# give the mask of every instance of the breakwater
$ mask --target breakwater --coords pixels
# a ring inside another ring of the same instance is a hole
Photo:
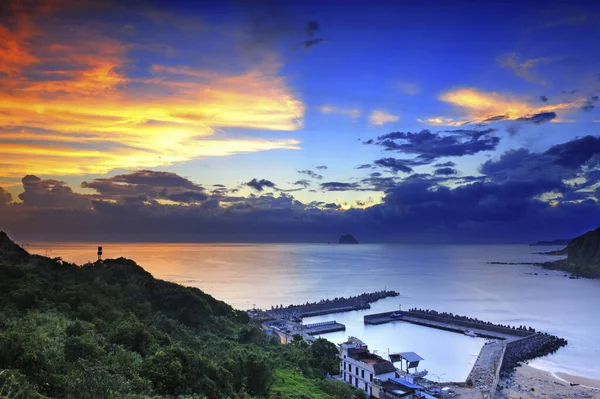
[[[395,297],[400,295],[395,291],[383,290],[369,293],[364,293],[359,295],[346,298],[342,297],[337,297],[333,299],[325,299],[317,302],[295,305],[290,305],[285,307],[281,306],[273,307],[265,312],[272,318],[294,319],[295,318],[300,319],[304,317],[315,316],[350,311],[366,309],[370,309],[370,303],[389,297]]]
[[[517,327],[492,323],[465,316],[455,315],[451,313],[439,312],[428,310],[412,309],[407,311],[395,311],[369,315],[364,316],[364,323],[374,325],[387,323],[399,320],[425,326],[454,332],[463,333],[467,330],[472,330],[480,336],[490,338],[506,339],[514,337],[523,337],[535,334],[535,329],[530,327],[522,326]],[[401,315],[401,317],[393,317],[395,316]]]
[[[514,340],[506,343],[506,348],[502,362],[501,369],[501,375],[506,376],[512,372],[521,362],[543,356],[553,353],[563,346],[567,345],[568,341],[562,338],[552,335],[544,333],[539,333],[532,336],[523,338],[518,340]]]
[[[534,328],[522,325],[518,326],[513,326],[493,323],[466,316],[458,315],[446,312],[438,312],[434,310],[428,310],[413,308],[407,312],[403,312],[413,317],[417,317],[434,321],[437,321],[449,323],[469,328],[473,328],[486,330],[508,335],[518,336],[523,337],[531,335],[537,331]]]

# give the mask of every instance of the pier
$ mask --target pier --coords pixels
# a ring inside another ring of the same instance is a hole
[[[346,328],[344,324],[338,323],[334,320],[335,321],[331,321],[302,325],[304,333],[311,335],[318,335],[333,332],[341,331],[345,331]]]

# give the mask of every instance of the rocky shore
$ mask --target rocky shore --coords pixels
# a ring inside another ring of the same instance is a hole
[[[567,340],[545,333],[538,333],[533,336],[513,342],[508,343],[505,351],[501,369],[501,376],[507,376],[522,362],[539,357],[545,356],[555,352],[560,348],[568,344]]]

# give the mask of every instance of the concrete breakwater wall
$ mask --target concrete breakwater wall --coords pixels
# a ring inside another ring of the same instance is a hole
[[[417,317],[428,320],[450,323],[469,328],[476,328],[482,330],[494,331],[502,334],[518,336],[519,337],[526,337],[535,334],[535,329],[530,327],[520,326],[518,327],[496,324],[466,316],[454,315],[456,314],[441,312],[437,312],[434,310],[426,310],[412,309],[407,312],[402,312],[413,317]]]
[[[411,317],[419,318],[461,326],[467,329],[477,329],[490,331],[512,336],[523,337],[529,336],[535,334],[535,329],[524,327],[519,328],[515,327],[504,326],[471,318],[465,316],[455,315],[447,313],[441,313],[433,311],[411,310],[410,311],[402,312],[401,313]]]
[[[389,297],[395,297],[400,295],[395,291],[384,290],[368,293],[364,293],[356,296],[345,298],[343,297],[331,299],[327,299],[316,302],[297,305],[290,305],[285,307],[281,306],[273,307],[266,312],[272,317],[277,318],[299,318],[349,311],[365,309],[369,309],[372,302]]]
[[[513,371],[521,362],[543,356],[553,353],[561,347],[568,344],[567,340],[549,334],[539,333],[532,336],[510,341],[506,343],[506,348],[501,366],[501,374],[504,376]]]
[[[506,326],[502,326],[487,322],[477,321],[471,321],[462,316],[450,316],[432,312],[414,311],[394,311],[363,316],[365,324],[382,324],[396,320],[401,320],[405,319],[409,322],[446,330],[458,332],[464,332],[464,330],[473,330],[484,336],[503,339],[508,336],[513,337],[523,337],[535,334],[532,330],[526,329],[510,328]],[[391,318],[392,314],[402,314],[403,318]],[[419,320],[435,322],[439,325],[432,325],[432,323],[419,323]],[[492,334],[487,335],[480,331],[488,331]]]

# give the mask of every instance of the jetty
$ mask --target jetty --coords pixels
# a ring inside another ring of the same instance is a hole
[[[333,332],[341,331],[345,331],[346,328],[344,324],[338,323],[334,320],[335,321],[329,321],[323,322],[304,325],[302,327],[304,333],[311,335],[318,335]]]
[[[383,290],[369,293],[364,293],[359,295],[346,298],[343,297],[331,299],[325,299],[317,302],[295,305],[273,307],[269,310],[264,311],[265,315],[272,319],[286,319],[291,320],[293,319],[300,320],[305,317],[317,316],[322,315],[359,310],[370,309],[370,304],[384,298],[400,296],[396,291]]]

